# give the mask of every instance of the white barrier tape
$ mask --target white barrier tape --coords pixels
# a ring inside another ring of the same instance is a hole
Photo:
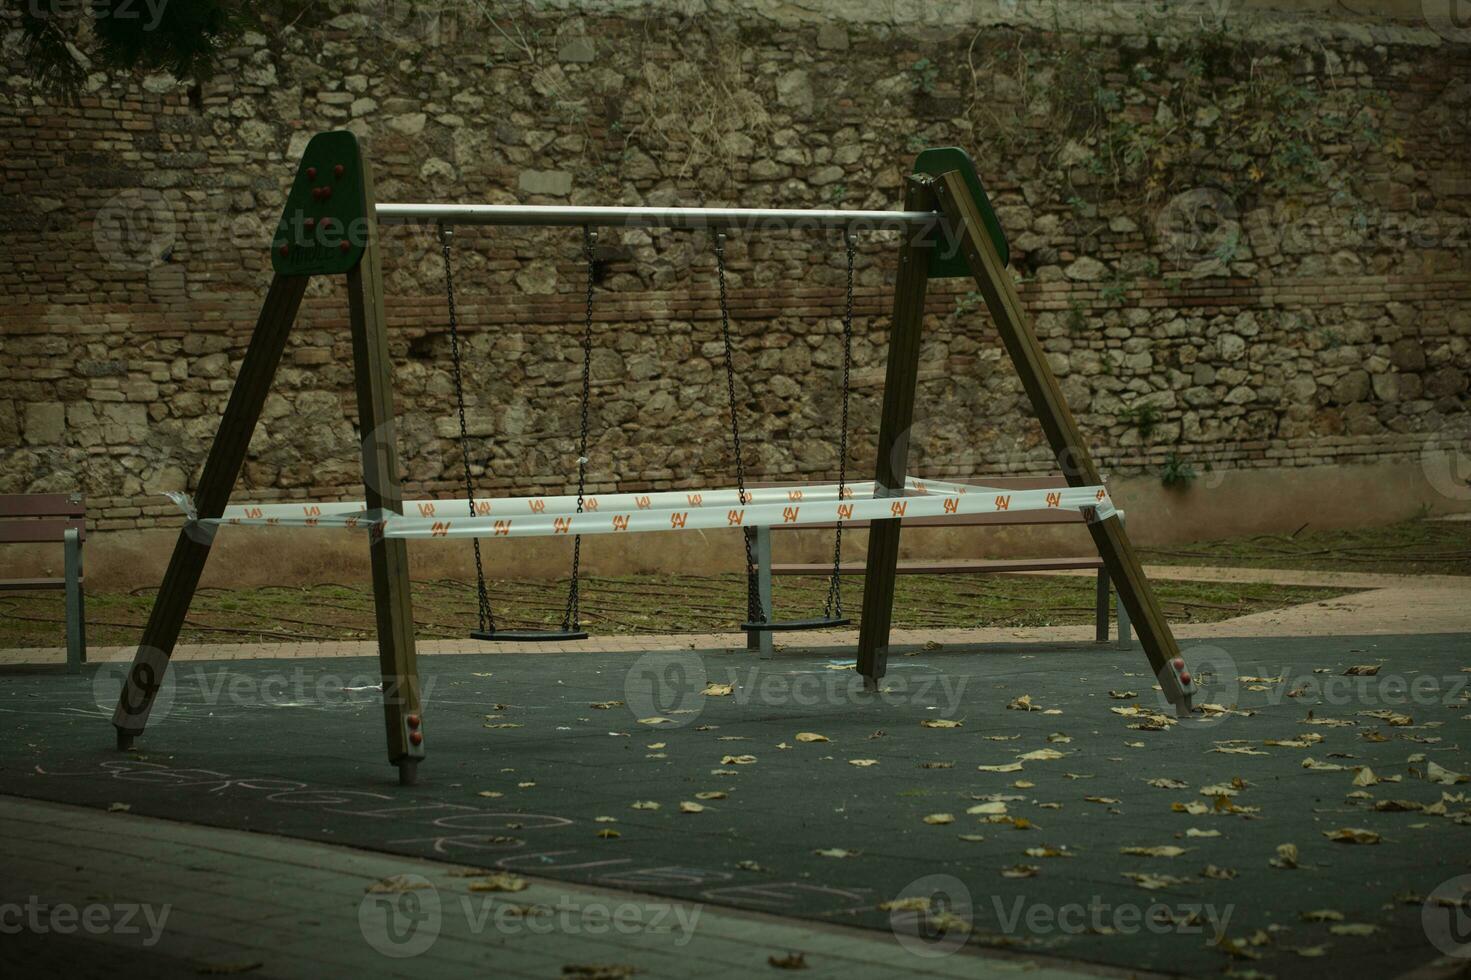
[[[538,510],[537,501],[576,501],[576,497],[542,498],[489,498],[485,515],[463,515],[464,500],[409,501],[406,515],[362,510],[362,502],[244,505],[228,508],[221,518],[198,519],[189,497],[178,493],[167,494],[194,522],[205,525],[247,525],[368,529],[393,537],[518,537],[810,524],[1053,509],[1079,510],[1090,523],[1106,519],[1118,513],[1102,486],[1020,490],[911,479],[906,482],[911,495],[874,497],[873,481],[846,486],[840,499],[837,484],[747,490],[748,498],[761,493],[763,500],[741,506],[736,489],[605,495],[598,506],[581,512],[560,512],[550,503]],[[615,501],[624,505],[620,511],[609,504]]]
[[[343,517],[356,516],[360,522],[368,517],[364,501],[304,502],[296,503],[230,505],[218,519],[237,524],[267,523],[341,526]],[[740,504],[739,493],[734,487],[711,490],[689,490],[636,493],[590,494],[584,497],[584,513],[610,510],[665,509],[677,507],[726,507]],[[578,498],[574,495],[474,499],[475,516],[515,516],[531,514],[576,514]],[[747,488],[747,504],[838,499],[838,483],[801,486]],[[466,517],[471,504],[461,497],[404,501],[404,515],[423,517]],[[872,496],[875,484],[871,480],[844,485],[843,497]],[[191,519],[197,519],[192,500],[182,493],[165,493]]]
[[[774,503],[725,508],[709,507],[641,510],[560,515],[538,514],[525,517],[440,519],[390,516],[381,526],[382,535],[395,538],[514,537],[603,534],[809,524],[1054,509],[1082,511],[1097,521],[1112,516],[1115,510],[1103,486],[1070,488],[912,496],[897,499],[872,497],[784,504]]]

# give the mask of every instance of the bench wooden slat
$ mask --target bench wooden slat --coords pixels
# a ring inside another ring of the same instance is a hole
[[[0,520],[0,543],[17,543],[60,542],[64,540],[66,529],[75,528],[79,531],[79,537],[85,540],[85,520]]]
[[[0,592],[9,591],[58,590],[66,588],[66,580],[62,578],[33,578],[31,579],[12,579],[0,580]]]
[[[1102,558],[1095,556],[1072,558],[997,559],[900,560],[897,571],[901,574],[960,574],[1087,569],[1103,568]],[[771,567],[773,575],[829,575],[832,569],[831,563],[773,563]],[[845,563],[840,566],[841,575],[863,574],[866,569],[865,563]]]
[[[81,494],[63,493],[44,493],[40,494],[0,494],[0,517],[56,517],[81,518],[85,516],[85,499]]]

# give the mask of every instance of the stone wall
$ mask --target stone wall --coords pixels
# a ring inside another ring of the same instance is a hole
[[[4,249],[0,251],[0,492],[85,488],[102,530],[173,522],[158,493],[195,481],[268,280],[267,244],[302,147],[315,131],[347,127],[364,140],[381,200],[893,208],[909,163],[923,146],[960,145],[972,153],[1010,239],[1021,291],[1068,398],[1106,471],[1171,480],[1185,493],[1210,493],[1208,474],[1247,468],[1415,461],[1429,441],[1465,422],[1471,366],[1471,161],[1471,45],[1443,25],[1228,4],[1013,3],[895,7],[608,3],[593,10],[447,3],[438,17],[404,16],[397,4],[352,3],[244,42],[202,88],[163,77],[94,80],[76,107],[46,101],[15,73],[0,85]],[[729,484],[732,480],[712,250],[700,234],[608,229],[597,246],[591,476],[598,489]],[[475,481],[487,491],[562,489],[574,470],[584,267],[575,230],[459,231],[455,266],[466,349]],[[735,233],[729,245],[739,396],[753,479],[835,476],[843,252],[833,234]],[[977,296],[961,279],[933,285],[912,454],[928,473],[1046,472],[1054,468]],[[358,496],[357,442],[343,292],[336,283],[314,283],[244,473],[243,498]],[[424,231],[385,231],[390,324],[409,494],[450,495],[462,487],[438,244]],[[876,432],[895,241],[882,233],[862,240],[857,261],[851,470],[868,475]]]

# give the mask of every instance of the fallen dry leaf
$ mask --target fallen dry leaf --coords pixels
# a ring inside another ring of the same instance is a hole
[[[1021,762],[999,765],[978,765],[976,770],[984,772],[1007,773],[1021,771],[1023,768]]]
[[[800,732],[795,735],[796,742],[808,743],[829,742],[830,740],[825,736],[817,733],[809,732]]]
[[[857,851],[840,848],[829,848],[825,849],[817,849],[812,852],[816,855],[831,858],[846,858],[856,856],[860,853]]]
[[[1011,878],[1015,879],[1035,877],[1040,871],[1039,865],[1017,864],[1012,866],[1001,869],[1001,875],[1006,878]]]
[[[410,891],[432,888],[431,883],[419,876],[407,874],[396,874],[381,879],[367,886],[366,892],[372,894],[383,894],[402,893]]]
[[[1120,854],[1135,856],[1158,857],[1173,858],[1185,854],[1187,849],[1172,845],[1159,845],[1157,846],[1126,846],[1119,849]]]
[[[1365,936],[1370,935],[1378,931],[1379,927],[1371,924],[1355,923],[1342,923],[1329,926],[1329,932],[1334,935],[1351,936]]]
[[[1173,885],[1185,883],[1187,879],[1170,875],[1136,872],[1123,872],[1121,876],[1134,881],[1138,886],[1147,890],[1158,890]]]
[[[1324,836],[1333,841],[1342,843],[1363,844],[1377,844],[1381,842],[1381,836],[1376,832],[1360,828],[1340,828],[1322,832]]]
[[[926,824],[933,825],[945,825],[952,824],[955,818],[951,813],[936,813],[925,816],[923,819]]]
[[[701,692],[703,696],[716,697],[729,696],[733,694],[734,684],[724,684],[713,682],[709,682]]]
[[[691,801],[682,801],[679,806],[680,813],[692,814],[701,813],[707,809],[702,805]]]
[[[869,767],[878,765],[878,760],[874,759],[848,759],[849,764],[858,767]]]
[[[525,879],[513,874],[502,872],[488,874],[480,880],[469,883],[468,890],[475,892],[518,892],[526,889],[528,884]]]
[[[934,729],[954,729],[963,727],[963,723],[955,720],[940,718],[924,719],[919,723],[923,727]]]
[[[1297,869],[1299,865],[1299,851],[1295,844],[1288,843],[1278,845],[1276,849],[1276,857],[1268,860],[1269,866],[1285,869]]]

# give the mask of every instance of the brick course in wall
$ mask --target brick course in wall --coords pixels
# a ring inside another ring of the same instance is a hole
[[[864,23],[785,23],[776,19],[508,12],[492,32],[464,11],[426,30],[394,37],[349,14],[246,40],[202,88],[159,77],[94,81],[75,107],[48,101],[16,74],[0,90],[1,142],[0,493],[84,488],[101,529],[175,523],[159,492],[193,486],[268,280],[267,242],[305,139],[324,128],[354,129],[375,166],[379,200],[893,208],[906,166],[920,146],[957,144],[971,150],[1010,238],[1022,294],[1073,409],[1106,471],[1311,466],[1407,459],[1466,421],[1471,357],[1470,50],[1422,36],[1389,44],[1342,31],[1313,47],[1234,35],[1067,34],[997,23],[932,33]],[[590,477],[595,489],[724,485],[732,480],[711,243],[699,233],[604,229],[598,247]],[[462,230],[455,237],[476,482],[488,493],[560,489],[573,477],[584,272],[576,230]],[[834,476],[843,256],[834,233],[735,232],[729,246],[740,404],[752,479]],[[979,299],[964,280],[933,284],[912,458],[935,475],[1054,470]],[[242,497],[266,500],[360,495],[345,299],[338,283],[312,286],[244,470]],[[425,229],[385,229],[389,317],[407,493],[451,496],[462,488],[438,244]],[[851,474],[872,466],[896,242],[882,233],[864,236],[858,257]]]

